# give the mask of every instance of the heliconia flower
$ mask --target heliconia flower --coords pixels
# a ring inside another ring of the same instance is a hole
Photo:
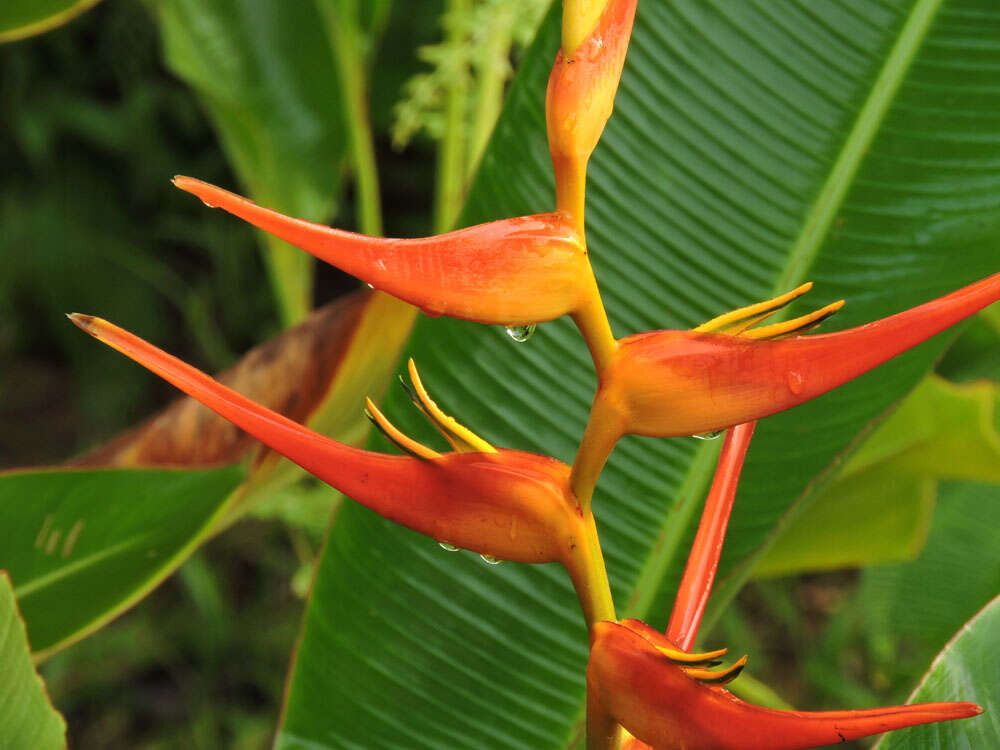
[[[223,386],[204,373],[105,320],[75,313],[70,319],[88,333],[136,361],[320,479],[385,518],[451,546],[471,550],[491,558],[529,563],[560,562],[567,568],[587,609],[586,589],[595,583],[586,576],[600,561],[587,558],[593,552],[587,535],[594,518],[582,512],[569,486],[569,466],[551,457],[513,450],[497,449],[441,411],[428,395],[411,360],[414,401],[457,450],[442,454],[402,434],[368,401],[370,416],[389,438],[410,455],[387,455],[346,446],[296,423]],[[595,613],[587,612],[589,620],[597,619]]]
[[[943,297],[867,325],[828,334],[798,336],[834,313],[844,303],[838,302],[800,318],[758,328],[751,327],[810,288],[810,283],[778,298],[729,313],[690,331],[668,330],[637,334],[620,340],[603,374],[574,471],[573,486],[583,499],[618,439],[625,434],[664,437],[711,433],[783,411],[824,394],[913,347],[1000,299],[1000,274],[996,274]]]
[[[635,619],[620,622],[598,622],[591,631],[591,651],[587,670],[588,700],[588,750],[609,747],[619,724],[633,737],[626,746],[632,750],[649,747],[658,750],[795,750],[819,747],[914,725],[971,717],[983,713],[980,707],[972,703],[931,703],[862,710],[810,712],[767,709],[742,701],[721,686],[736,676],[746,659],[718,672],[678,659],[678,647],[661,634]],[[703,659],[711,666],[721,652],[685,656],[690,659]]]
[[[444,315],[487,324],[522,326],[548,321],[581,309],[597,289],[580,232],[564,213],[557,212],[501,220],[427,238],[399,239],[366,236],[288,217],[221,188],[189,177],[177,176],[173,182],[179,188],[193,194],[211,207],[218,207],[286,241],[389,294],[417,306],[430,316]]]
[[[546,114],[549,143],[556,179],[558,208],[572,214],[582,225],[586,169],[589,158],[597,144],[610,117],[624,64],[638,0],[598,0],[586,2],[575,1],[564,3],[564,40],[549,78],[546,100]],[[577,29],[591,22],[584,37]],[[604,9],[597,15],[601,3]]]
[[[174,185],[197,196],[207,205],[220,208],[296,246],[391,295],[416,306],[430,316],[443,315],[476,322],[511,327],[530,326],[569,314],[578,326],[600,371],[606,364],[615,345],[580,229],[566,212],[558,212],[500,220],[428,238],[398,239],[366,236],[288,217],[223,189],[189,177],[176,176]]]

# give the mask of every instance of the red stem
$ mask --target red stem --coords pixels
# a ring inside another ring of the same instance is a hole
[[[732,427],[727,433],[711,488],[703,512],[699,526],[678,591],[674,607],[666,633],[667,637],[685,651],[690,650],[695,641],[700,623],[713,585],[740,476],[747,450],[755,429],[756,420]]]

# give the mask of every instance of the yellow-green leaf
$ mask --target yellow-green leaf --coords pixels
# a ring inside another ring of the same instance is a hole
[[[913,559],[920,551],[929,529],[940,478],[1000,482],[1000,439],[995,422],[998,386],[988,380],[958,386],[932,374],[926,378],[846,463],[839,477],[820,492],[807,507],[792,517],[755,569],[755,577],[768,577]]]
[[[43,33],[67,22],[95,5],[99,0],[5,0],[0,6],[0,43],[12,41]]]
[[[19,614],[12,585],[7,573],[0,569],[0,677],[0,748],[7,750],[31,749],[36,750],[53,750],[66,747],[66,726],[62,717],[52,706],[41,678],[36,672],[31,659],[24,624]]]

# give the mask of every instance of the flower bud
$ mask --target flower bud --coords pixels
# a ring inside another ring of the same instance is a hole
[[[564,33],[564,43],[558,54],[548,82],[546,102],[546,113],[549,144],[556,177],[558,208],[571,214],[582,224],[586,165],[610,117],[624,64],[638,0],[609,0],[598,18],[596,12],[599,3],[578,1],[565,4],[564,23],[575,30],[568,35]],[[577,45],[572,44],[581,33],[575,29],[593,20],[597,22]]]

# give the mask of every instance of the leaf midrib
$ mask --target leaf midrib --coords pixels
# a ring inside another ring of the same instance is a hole
[[[803,283],[853,182],[855,176],[881,126],[943,0],[916,0],[846,138],[828,177],[807,212],[801,230],[773,287],[774,295]],[[711,456],[718,448],[707,442],[696,449],[680,487],[683,500],[666,515],[656,538],[664,543],[654,545],[644,564],[628,597],[623,616],[646,620],[656,593],[655,583],[673,560],[684,538],[684,532],[714,472]],[[586,711],[582,707],[564,747],[575,748],[580,737],[579,724]],[[737,574],[743,581],[749,576],[752,566],[744,566]],[[775,534],[764,541],[764,548],[774,542]],[[728,588],[733,596],[742,584]],[[794,504],[799,505],[807,494],[803,493]]]

